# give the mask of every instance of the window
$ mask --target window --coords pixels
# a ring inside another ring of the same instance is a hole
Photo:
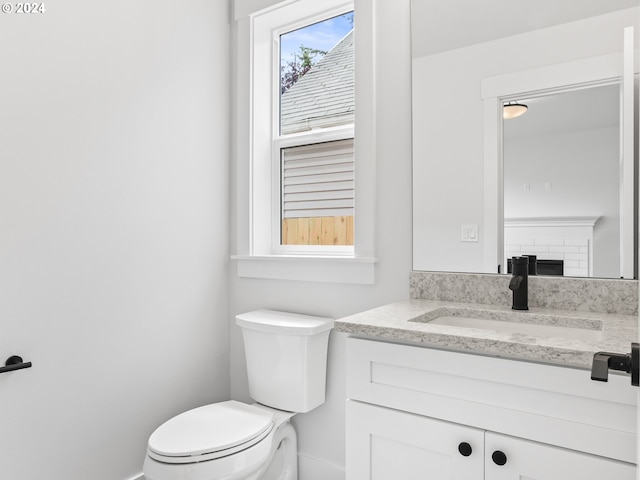
[[[273,172],[277,172],[279,187],[275,192],[278,212],[272,216],[278,222],[273,227],[273,251],[281,253],[304,253],[327,254],[352,253],[354,241],[354,163],[353,130],[355,108],[354,73],[353,10],[340,15],[324,14],[304,19],[292,29],[290,25],[275,29],[274,38],[280,63],[277,82],[272,83],[278,100],[273,103],[277,120],[273,125],[274,135],[272,156]]]
[[[278,3],[257,12],[250,10],[257,2],[236,0],[236,16],[238,23],[237,109],[238,113],[237,174],[238,185],[237,208],[237,246],[238,274],[242,276],[364,283],[373,282],[373,217],[375,174],[375,144],[370,141],[358,148],[355,133],[356,78],[354,46],[355,38],[353,3],[342,0],[297,0]],[[372,67],[371,60],[362,67],[365,96],[362,110],[365,120],[359,120],[360,129],[373,139],[374,121]],[[369,5],[364,10],[368,16],[365,31],[371,30],[365,39],[372,35]],[[355,168],[359,150],[368,161],[361,167]],[[319,38],[332,37],[330,43],[315,43]],[[363,50],[371,57],[373,50],[365,44]],[[364,194],[356,194],[359,178]]]

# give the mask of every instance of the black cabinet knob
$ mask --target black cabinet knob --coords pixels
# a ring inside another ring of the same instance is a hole
[[[505,453],[501,451],[497,450],[495,451],[494,451],[492,455],[492,459],[495,464],[499,466],[504,466],[507,462],[507,457]]]
[[[467,457],[471,455],[472,453],[472,448],[470,444],[466,442],[461,442],[458,446],[458,450],[459,452],[462,456]]]

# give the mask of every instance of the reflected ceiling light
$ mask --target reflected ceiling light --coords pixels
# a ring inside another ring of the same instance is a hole
[[[503,119],[511,119],[516,118],[526,113],[528,109],[527,105],[516,102],[510,102],[503,106]]]

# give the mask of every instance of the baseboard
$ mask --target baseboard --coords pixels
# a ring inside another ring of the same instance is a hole
[[[344,466],[337,465],[299,452],[298,457],[299,480],[345,480],[345,470]]]
[[[299,453],[298,456],[299,480],[345,480],[345,470],[343,466],[336,465],[326,461],[304,454]],[[146,480],[142,473],[126,480]]]

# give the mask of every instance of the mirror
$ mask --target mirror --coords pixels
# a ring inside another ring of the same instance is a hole
[[[466,0],[412,0],[413,142],[413,270],[496,273],[507,271],[507,257],[518,254],[534,254],[551,264],[561,262],[564,276],[635,277],[635,214],[629,214],[637,203],[634,176],[628,174],[635,161],[633,137],[626,164],[620,165],[622,117],[637,109],[637,93],[630,107],[622,100],[625,26],[636,26],[631,58],[637,57],[639,0],[602,0],[541,1],[534,4],[520,0],[500,0],[489,3]],[[523,117],[502,121],[503,103],[524,102],[529,108]]]
[[[528,107],[523,116],[503,121],[503,172],[505,265],[512,256],[535,254],[548,266],[555,265],[567,276],[599,277],[615,278],[620,276],[620,182],[619,173],[620,121],[620,84],[613,84],[566,91],[538,97],[521,99],[521,103]]]

